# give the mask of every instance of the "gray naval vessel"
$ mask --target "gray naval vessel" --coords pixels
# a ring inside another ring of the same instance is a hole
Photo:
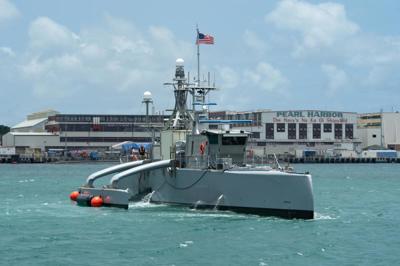
[[[246,149],[249,133],[230,129],[229,123],[244,123],[249,121],[212,120],[208,119],[206,95],[216,87],[189,84],[186,78],[182,59],[177,59],[176,64],[175,77],[172,83],[165,83],[174,87],[175,106],[169,120],[161,134],[161,143],[158,151],[153,149],[152,158],[124,163],[101,170],[90,175],[84,185],[79,188],[74,199],[81,205],[94,206],[106,206],[128,208],[130,201],[140,201],[146,194],[151,203],[169,204],[199,208],[208,208],[238,212],[288,218],[314,219],[314,208],[312,178],[309,173],[298,173],[278,167],[247,165],[245,161]],[[104,176],[111,176],[110,184],[102,187],[94,187],[94,181]],[[187,103],[188,94],[192,96],[192,108],[188,110]],[[210,123],[220,124],[217,130],[208,130]],[[200,110],[196,110],[196,105],[201,105]],[[92,202],[95,198],[101,202]]]

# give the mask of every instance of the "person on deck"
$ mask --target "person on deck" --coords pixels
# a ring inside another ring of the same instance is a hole
[[[143,145],[141,145],[139,149],[139,151],[140,159],[142,160],[146,158],[146,153],[145,149]]]

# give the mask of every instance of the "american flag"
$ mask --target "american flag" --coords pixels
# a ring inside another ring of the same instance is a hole
[[[214,37],[210,35],[205,34],[198,32],[198,34],[196,42],[197,45],[202,44],[214,44]]]

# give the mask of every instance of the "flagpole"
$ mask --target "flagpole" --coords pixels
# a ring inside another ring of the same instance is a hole
[[[198,25],[196,25],[197,35],[197,42],[196,40],[197,48],[197,77],[198,77],[197,82],[198,83],[197,86],[200,87],[200,58],[199,41],[199,32]]]

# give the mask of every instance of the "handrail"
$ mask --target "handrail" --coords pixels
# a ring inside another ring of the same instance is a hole
[[[146,161],[142,160],[138,160],[140,161],[134,161],[121,164],[109,167],[96,172],[88,176],[85,187],[93,187],[93,184],[95,180],[103,176],[105,176],[113,173],[120,172],[127,169],[136,167],[143,164]]]
[[[151,170],[167,167],[172,165],[173,160],[163,160],[161,161],[151,162],[146,164],[135,167],[122,172],[117,174],[112,177],[110,183],[112,188],[118,188],[117,185],[119,181],[129,176],[142,172],[142,171]]]

